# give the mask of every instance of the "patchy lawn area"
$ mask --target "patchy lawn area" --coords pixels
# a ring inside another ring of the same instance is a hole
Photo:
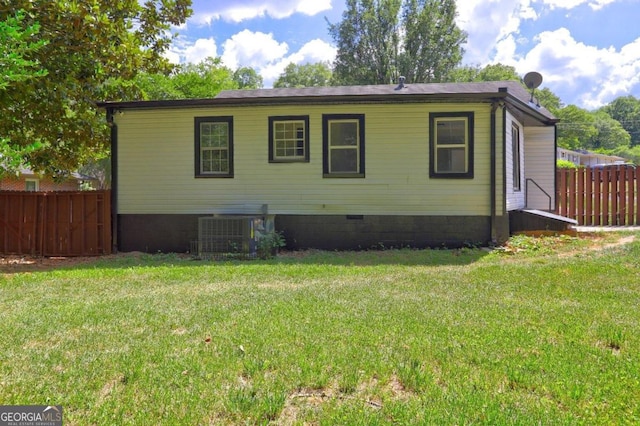
[[[0,400],[3,405],[47,404],[64,406],[64,425],[87,424],[544,424],[638,424],[640,418],[640,235],[615,233],[580,237],[514,237],[507,246],[493,251],[471,248],[456,250],[399,250],[356,252],[285,252],[273,260],[212,262],[193,260],[186,256],[130,254],[88,259],[36,259],[4,257],[0,265]]]

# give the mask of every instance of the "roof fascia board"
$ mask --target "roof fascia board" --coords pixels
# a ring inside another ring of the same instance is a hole
[[[497,98],[507,98],[507,93],[486,93],[455,93],[416,94],[366,95],[346,95],[312,96],[268,97],[232,98],[189,99],[148,101],[117,101],[97,102],[96,105],[101,108],[126,109],[190,108],[224,106],[284,105],[319,104],[346,104],[391,103],[458,102],[491,101]]]

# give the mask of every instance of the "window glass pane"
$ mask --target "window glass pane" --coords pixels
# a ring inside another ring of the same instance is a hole
[[[439,145],[465,144],[466,140],[466,120],[436,120],[437,131],[436,143]]]
[[[330,122],[330,131],[329,140],[331,146],[356,146],[358,143],[358,122]]]
[[[520,148],[519,131],[518,127],[514,126],[512,128],[512,158],[513,162],[512,166],[513,172],[513,186],[515,190],[520,190],[521,185],[520,170]]]
[[[335,173],[358,173],[358,153],[357,149],[334,149],[330,151],[330,172]]]
[[[304,122],[296,121],[273,121],[273,153],[275,158],[293,158],[297,159],[304,158],[305,154],[305,126]]]
[[[464,173],[467,171],[465,158],[466,154],[466,148],[439,148],[437,151],[437,163],[436,165],[438,173]]]

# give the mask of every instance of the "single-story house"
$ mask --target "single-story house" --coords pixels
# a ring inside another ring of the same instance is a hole
[[[34,191],[38,192],[61,191],[76,191],[81,190],[81,185],[85,182],[95,182],[95,178],[74,172],[69,174],[64,180],[58,181],[52,179],[41,175],[27,168],[20,168],[17,174],[4,174],[0,179],[0,191]]]
[[[517,81],[498,82],[384,85],[223,91],[212,99],[112,102],[101,102],[112,130],[112,180],[114,244],[119,251],[187,251],[199,236],[199,218],[231,215],[268,216],[291,248],[352,249],[384,245],[420,247],[500,242],[509,238],[509,213],[524,209],[552,210],[555,206],[555,176],[556,118],[547,110],[530,101],[532,95]]]
[[[623,164],[628,163],[628,160],[622,157],[599,153],[591,152],[587,150],[571,150],[564,148],[558,147],[556,151],[556,158],[572,162],[573,163],[578,166],[591,166],[611,164]]]

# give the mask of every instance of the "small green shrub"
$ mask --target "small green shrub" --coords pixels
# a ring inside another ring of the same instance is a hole
[[[556,162],[556,168],[561,169],[573,169],[578,168],[580,167],[570,161],[561,159],[557,159]]]
[[[273,231],[275,232],[270,232],[261,236],[257,242],[257,253],[259,258],[264,259],[268,259],[274,257],[279,249],[286,246],[286,240],[280,232]]]

